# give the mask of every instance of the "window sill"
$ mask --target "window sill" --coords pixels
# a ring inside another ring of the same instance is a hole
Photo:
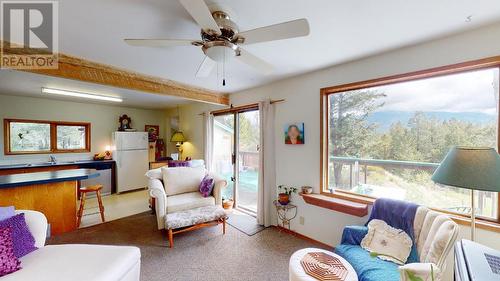
[[[372,205],[376,199],[370,197],[359,195],[354,194],[347,192],[342,191],[338,192],[331,193],[313,194],[299,194],[304,197],[309,196],[327,198],[322,200],[328,201],[328,199],[334,200],[338,200],[347,201],[352,204],[356,203],[361,204]],[[476,218],[476,228],[494,232],[500,233],[500,223],[493,222]],[[455,222],[460,225],[466,226],[470,226],[471,222],[470,218],[462,216],[455,214],[448,213],[438,209],[432,209],[435,211],[440,212],[449,216]],[[309,203],[311,204],[323,207],[323,206],[313,203]],[[303,199],[308,203],[306,198]],[[341,212],[343,210],[336,210]],[[324,207],[330,209],[332,208]],[[349,214],[351,213],[345,212]]]
[[[333,197],[320,194],[304,194],[300,193],[299,195],[303,197],[304,201],[309,204],[332,210],[360,217],[365,217],[368,213],[368,204],[355,202],[348,200]]]

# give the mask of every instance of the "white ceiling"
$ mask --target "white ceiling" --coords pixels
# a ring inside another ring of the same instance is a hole
[[[209,78],[196,78],[195,73],[204,56],[199,47],[146,48],[132,47],[123,42],[123,38],[156,38],[199,39],[200,30],[185,9],[175,0],[59,0],[59,51],[68,54],[135,71],[221,92],[234,92],[261,85],[284,78],[444,36],[500,21],[500,6],[498,0],[421,0],[417,1],[377,0],[206,0],[209,5],[215,3],[228,8],[242,31],[300,18],[307,18],[310,24],[311,34],[307,37],[244,46],[248,51],[272,64],[277,70],[271,75],[262,75],[236,60],[231,61],[226,68],[226,87],[222,87],[215,71]],[[12,71],[0,70],[0,94],[9,94],[39,96],[42,86],[122,96],[125,100],[123,105],[150,108],[162,108],[190,101],[175,98],[91,84]],[[472,22],[466,22],[467,16],[472,16]]]
[[[307,37],[251,45],[244,48],[275,66],[276,70],[273,75],[262,75],[236,60],[227,65],[227,86],[222,87],[215,71],[209,78],[196,78],[195,73],[204,56],[200,48],[192,46],[160,49],[128,46],[123,42],[123,38],[160,38],[199,39],[199,28],[177,0],[59,0],[60,27],[59,46],[61,52],[144,73],[218,91],[233,92],[253,87],[286,77],[322,68],[343,62],[473,28],[500,20],[500,6],[498,0],[427,0],[411,1],[389,0],[346,0],[342,1],[318,0],[206,0],[209,4],[214,2],[230,9],[236,16],[236,21],[241,31],[300,18],[307,18],[310,24],[311,34]],[[472,22],[465,22],[468,15],[472,15]]]
[[[10,70],[0,70],[0,94],[9,95],[25,96],[88,103],[104,104],[151,109],[163,109],[183,104],[191,102],[181,98],[156,94],[143,93],[136,91],[84,82],[70,80],[29,73]],[[121,103],[62,96],[42,94],[40,89],[43,87],[77,91],[86,93],[116,97],[120,97],[124,100]]]

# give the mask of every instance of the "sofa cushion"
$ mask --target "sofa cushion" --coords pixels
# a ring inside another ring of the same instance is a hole
[[[357,273],[359,281],[399,281],[400,275],[398,269],[398,265],[389,261],[385,261],[375,257],[371,257],[368,251],[365,250],[359,246],[355,245],[348,245],[342,244],[335,247],[335,252],[341,256],[349,262]]]
[[[166,195],[170,196],[189,192],[198,191],[199,185],[206,173],[205,169],[202,167],[198,167],[194,168],[190,167],[177,167],[173,168],[165,167],[161,167]]]
[[[215,198],[212,196],[207,197],[203,197],[201,193],[197,190],[194,192],[184,193],[167,197],[167,213],[182,211],[200,207],[209,206],[215,205]]]
[[[6,207],[0,207],[0,221],[7,219],[15,215],[15,210],[14,206],[8,206]]]
[[[89,280],[98,281],[119,280],[129,272],[140,260],[140,250],[135,247],[92,245],[85,245],[70,244],[66,245],[50,245],[39,249],[21,258],[23,269],[3,277],[1,281],[22,280],[51,281],[56,280],[89,281]]]

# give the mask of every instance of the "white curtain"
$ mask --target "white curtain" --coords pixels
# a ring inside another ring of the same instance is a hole
[[[269,226],[272,224],[271,220],[272,214],[275,210],[272,201],[276,198],[275,147],[275,124],[274,107],[270,100],[259,102],[260,126],[260,141],[259,160],[260,164],[259,169],[259,183],[257,209],[257,220],[260,225]]]
[[[209,112],[208,111],[203,114],[204,118],[204,129],[203,133],[204,141],[204,159],[206,168],[209,172],[212,171],[213,151],[213,115]]]

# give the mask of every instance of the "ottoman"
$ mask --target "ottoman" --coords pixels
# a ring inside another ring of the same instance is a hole
[[[217,204],[212,206],[206,206],[184,211],[175,212],[166,215],[165,220],[165,225],[168,232],[169,247],[173,248],[173,235],[176,234],[201,228],[215,225],[222,224],[223,228],[223,234],[225,234],[226,225],[225,225],[227,216],[223,208]]]
[[[343,258],[332,252],[326,250],[315,248],[307,248],[296,251],[291,257],[289,264],[289,281],[316,281],[319,280],[307,274],[304,270],[301,264],[302,259],[307,253],[314,252],[323,252],[331,256],[339,259],[347,270],[348,272],[347,277],[342,281],[358,281],[357,275],[352,266]]]

